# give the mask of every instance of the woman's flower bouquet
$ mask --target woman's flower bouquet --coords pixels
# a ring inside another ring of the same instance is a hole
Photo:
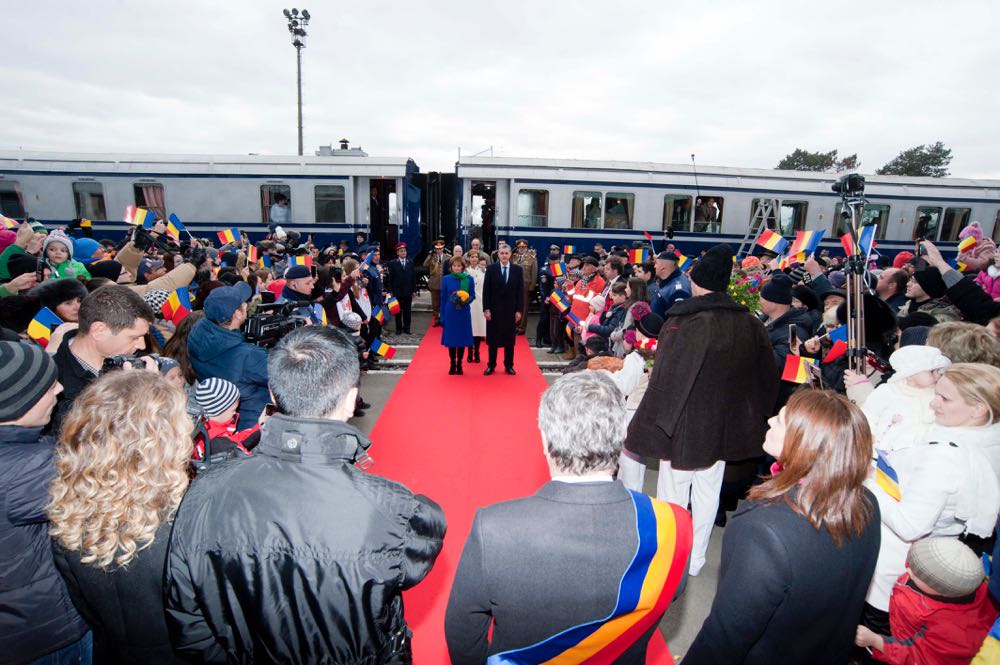
[[[755,275],[740,279],[734,275],[731,279],[727,292],[738,304],[746,306],[752,312],[756,312],[760,310],[760,298],[759,293],[761,285],[759,275]]]
[[[450,296],[450,301],[456,305],[456,309],[461,309],[469,305],[470,299],[470,294],[464,290],[460,290],[453,292]]]

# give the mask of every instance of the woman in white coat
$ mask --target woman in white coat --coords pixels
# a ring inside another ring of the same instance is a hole
[[[483,310],[482,298],[477,298],[470,305],[474,346],[468,349],[467,363],[480,363],[480,346],[486,334],[486,321]],[[465,254],[468,267],[467,271],[474,281],[476,293],[482,293],[486,264],[481,259],[478,251],[473,249]]]
[[[1000,442],[1000,369],[984,364],[958,363],[945,369],[936,386],[932,408],[935,413],[935,422],[919,441],[899,446],[879,459],[874,473],[867,483],[879,502],[882,524],[879,556],[871,586],[867,595],[864,623],[873,630],[887,634],[889,596],[895,582],[904,571],[907,554],[911,543],[926,537],[957,537],[969,534],[984,538],[991,536],[1000,508],[1000,481],[989,458],[997,453]]]

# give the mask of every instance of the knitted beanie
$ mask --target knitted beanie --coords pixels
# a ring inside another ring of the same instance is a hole
[[[901,268],[914,258],[914,253],[907,251],[900,251],[895,257],[892,264],[894,268]]]
[[[93,256],[99,251],[103,251],[103,246],[98,242],[91,238],[84,237],[73,239],[73,248],[72,255],[85,264],[103,258],[103,256]]]
[[[363,322],[361,316],[354,311],[341,314],[341,322],[346,328],[352,331],[359,331]]]
[[[897,382],[921,372],[947,368],[951,365],[951,361],[940,352],[939,348],[923,345],[911,345],[898,348],[889,358],[889,362],[895,373],[888,379],[889,383]]]
[[[212,418],[222,414],[240,399],[239,389],[230,381],[215,377],[198,382],[195,392],[195,397],[202,410],[207,417]]]
[[[69,260],[73,260],[74,256],[74,245],[72,240],[63,232],[59,230],[55,230],[48,234],[43,243],[42,257],[47,257],[47,250],[51,243],[58,242],[64,245],[68,253]]]
[[[932,299],[941,297],[945,295],[947,291],[947,287],[944,282],[939,271],[933,268],[928,268],[914,272],[914,278],[926,294]]]
[[[58,373],[55,363],[41,347],[17,342],[0,342],[0,422],[14,421],[21,417],[33,407],[57,380]]]
[[[983,239],[983,231],[978,221],[974,221],[961,230],[959,234],[959,240],[963,240],[967,237],[973,237],[977,242],[981,242]]]
[[[790,305],[792,298],[792,279],[783,273],[775,273],[767,283],[760,289],[760,297],[763,299],[773,303],[785,305]]]
[[[690,272],[690,280],[702,288],[715,292],[724,292],[728,287],[733,265],[733,249],[725,243],[711,247],[705,254],[694,266]]]
[[[911,545],[907,559],[907,564],[911,574],[935,591],[937,595],[949,598],[958,598],[973,594],[984,581],[985,577],[984,569],[979,559],[971,549],[956,538],[925,538]]]

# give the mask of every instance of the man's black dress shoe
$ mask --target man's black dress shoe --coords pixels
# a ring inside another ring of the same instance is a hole
[[[506,367],[505,370],[506,374],[511,375],[516,375],[516,370],[512,367]]]
[[[493,374],[495,371],[495,367],[493,366],[487,366],[487,367],[484,371],[484,376],[488,376]]]

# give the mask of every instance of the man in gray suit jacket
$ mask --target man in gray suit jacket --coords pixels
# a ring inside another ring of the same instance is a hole
[[[682,508],[629,491],[613,477],[626,431],[625,398],[605,371],[573,373],[562,377],[543,394],[539,411],[539,428],[552,479],[531,496],[482,508],[477,513],[454,578],[445,621],[446,639],[453,664],[541,663],[562,654],[569,656],[600,655],[609,662],[644,664],[647,644],[669,604],[684,583],[692,539],[690,516]],[[492,641],[487,638],[493,623]],[[578,404],[589,405],[579,412]]]

